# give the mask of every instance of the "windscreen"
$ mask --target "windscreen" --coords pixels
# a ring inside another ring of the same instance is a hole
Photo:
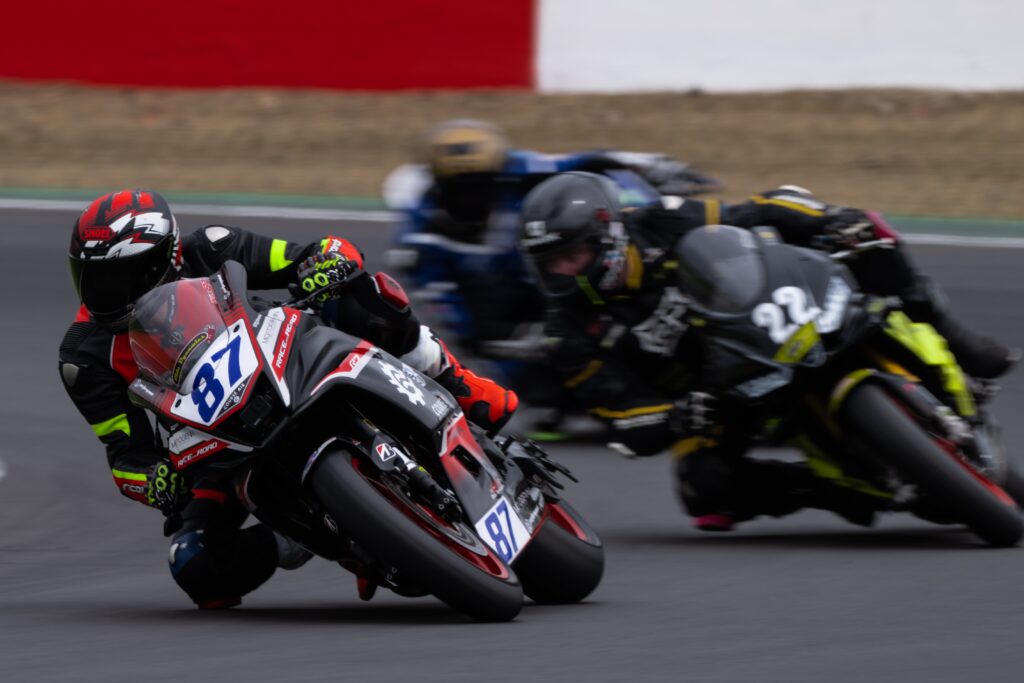
[[[136,303],[129,332],[130,344],[135,361],[141,370],[159,383],[180,393],[182,384],[207,348],[226,328],[213,288],[207,278],[181,280],[156,288],[139,299]]]
[[[712,225],[695,230],[687,234],[677,247],[681,288],[702,306],[712,311],[722,313],[739,313],[747,311],[759,300],[766,281],[765,269],[757,241],[748,231],[729,226]]]

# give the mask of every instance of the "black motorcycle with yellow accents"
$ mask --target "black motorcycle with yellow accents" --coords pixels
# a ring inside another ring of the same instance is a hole
[[[878,511],[907,511],[934,522],[963,524],[987,543],[1003,547],[1017,544],[1024,530],[1018,503],[1024,496],[1020,478],[1010,468],[996,421],[982,407],[988,394],[964,375],[942,337],[930,325],[913,321],[901,309],[900,300],[861,293],[845,261],[871,249],[893,248],[890,240],[880,240],[832,254],[783,244],[769,227],[749,231],[726,226],[709,226],[690,232],[677,246],[679,282],[689,301],[684,321],[700,341],[707,384],[725,408],[742,415],[746,424],[772,442],[799,445],[814,473],[860,494]]]

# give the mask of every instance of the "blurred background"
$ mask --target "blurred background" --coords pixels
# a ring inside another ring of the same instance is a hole
[[[1018,36],[1024,4],[1010,0],[773,0],[503,0],[395,0],[368,4],[331,0],[180,0],[174,3],[56,1],[5,5],[0,38],[0,286],[8,301],[0,328],[0,681],[173,680],[229,674],[252,680],[377,680],[808,681],[812,680],[1018,681],[1022,551],[982,549],[969,534],[891,514],[874,529],[855,528],[822,511],[754,521],[729,536],[704,536],[691,529],[673,495],[667,457],[627,461],[586,440],[551,448],[582,479],[570,497],[608,544],[606,579],[585,605],[529,608],[512,625],[469,624],[435,601],[382,596],[361,604],[349,575],[323,561],[277,576],[233,613],[194,612],[168,576],[159,514],[121,498],[112,485],[100,445],[65,395],[56,367],[57,346],[78,305],[67,274],[66,249],[72,221],[91,198],[121,187],[150,187],[168,196],[184,231],[219,222],[301,242],[339,231],[365,248],[370,268],[383,268],[393,215],[382,212],[381,183],[393,168],[413,160],[421,131],[444,119],[471,117],[499,124],[516,147],[555,153],[601,148],[667,153],[725,182],[720,198],[735,200],[785,182],[805,185],[830,202],[884,211],[916,235],[915,256],[945,286],[962,319],[1019,347],[1024,341],[1020,248],[1024,243],[1024,57]],[[1024,442],[1024,385],[1019,372],[1007,378],[994,408],[1012,450]]]
[[[1024,197],[1015,189],[1024,155],[1024,95],[1024,60],[1012,32],[1024,17],[1019,2],[944,0],[923,7],[912,0],[821,3],[810,0],[695,2],[587,0],[516,0],[492,6],[465,0],[358,3],[306,0],[284,13],[267,3],[185,0],[171,6],[147,4],[143,17],[129,0],[99,0],[93,3],[21,4],[9,10],[0,47],[0,187],[103,188],[138,185],[173,191],[282,193],[374,198],[387,171],[411,157],[414,139],[425,127],[452,117],[480,118],[504,126],[515,146],[557,152],[603,147],[668,153],[728,182],[727,198],[739,198],[787,181],[806,185],[831,201],[897,213],[981,217],[1024,217]]]

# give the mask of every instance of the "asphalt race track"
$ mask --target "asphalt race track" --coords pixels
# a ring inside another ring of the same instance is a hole
[[[855,528],[826,513],[813,512],[749,523],[730,535],[709,536],[691,530],[672,496],[666,457],[630,462],[595,445],[552,448],[581,479],[569,497],[603,535],[608,555],[605,581],[585,604],[562,607],[527,606],[515,623],[491,625],[472,624],[433,599],[407,600],[384,594],[365,604],[357,599],[353,576],[320,559],[295,572],[280,572],[236,610],[220,613],[196,612],[169,577],[159,515],[117,495],[100,446],[63,392],[56,369],[56,348],[76,308],[65,257],[74,211],[0,211],[0,284],[6,297],[0,342],[0,681],[238,680],[243,681],[767,681],[1018,681],[1024,660],[1021,607],[1024,549],[990,550],[962,531],[891,515],[873,529]],[[916,247],[921,264],[947,286],[962,318],[1019,345],[1024,343],[1022,311],[1024,252],[1014,248]],[[994,410],[1003,421],[1010,448],[1024,448],[1024,372],[1008,378]],[[299,241],[312,239],[340,226],[322,221],[235,219],[231,223]],[[379,265],[388,227],[381,223],[350,223],[345,229]],[[219,219],[184,215],[187,230]]]

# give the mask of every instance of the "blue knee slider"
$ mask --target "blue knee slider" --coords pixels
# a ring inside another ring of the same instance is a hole
[[[175,537],[172,541],[169,551],[168,561],[172,576],[176,576],[188,563],[194,557],[205,550],[202,540],[203,530],[198,530],[185,533]]]

